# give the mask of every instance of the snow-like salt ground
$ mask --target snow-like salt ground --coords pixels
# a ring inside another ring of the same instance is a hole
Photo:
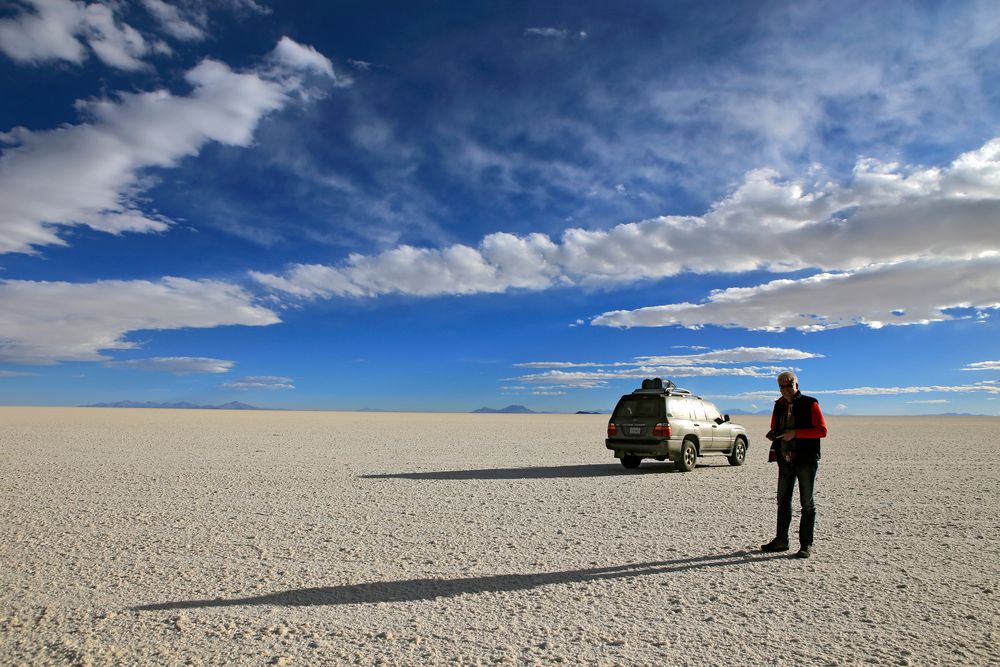
[[[675,472],[668,463],[646,462],[636,471],[624,470],[603,446],[606,416],[325,413],[36,408],[0,408],[0,664],[399,664],[932,665],[1000,665],[1000,520],[1000,418],[831,418],[818,480],[817,555],[807,561],[758,553],[758,545],[773,536],[776,469],[765,462],[766,417],[739,417],[752,434],[748,463],[739,469],[711,457],[690,474]]]

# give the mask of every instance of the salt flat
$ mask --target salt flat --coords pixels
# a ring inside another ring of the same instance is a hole
[[[721,665],[1000,665],[999,418],[831,418],[818,480],[817,555],[807,561],[761,554],[756,547],[773,535],[775,468],[765,462],[766,417],[740,417],[752,435],[748,463],[733,469],[721,458],[704,459],[693,473],[677,473],[669,463],[645,462],[636,472],[623,469],[603,446],[606,416],[186,411],[0,407],[0,664],[466,664],[517,663]]]

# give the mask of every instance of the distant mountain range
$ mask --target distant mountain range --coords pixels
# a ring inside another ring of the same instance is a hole
[[[521,405],[510,405],[504,408],[496,409],[485,407],[471,411],[472,413],[491,414],[566,414],[564,413],[554,413],[542,411],[535,411]],[[606,412],[600,411],[591,411],[582,410],[574,412],[577,414],[606,414]]]
[[[146,408],[169,409],[204,409],[227,410],[261,410],[267,408],[260,408],[244,403],[236,401],[231,402],[220,405],[198,405],[187,402],[165,403],[147,402],[141,402],[127,400],[123,401],[106,403],[99,403],[81,406],[82,407],[117,408]]]
[[[472,411],[472,413],[497,414],[538,414],[537,412],[529,409],[521,405],[510,405],[504,408],[498,409],[483,407]]]

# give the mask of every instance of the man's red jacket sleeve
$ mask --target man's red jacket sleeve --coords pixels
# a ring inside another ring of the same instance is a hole
[[[827,426],[818,401],[813,403],[811,410],[811,419],[813,426],[809,428],[795,429],[796,433],[796,437],[809,438],[823,438],[827,436]],[[776,412],[772,412],[770,427],[772,431],[776,428]]]
[[[814,402],[811,409],[811,419],[813,426],[809,428],[795,429],[795,434],[797,438],[823,438],[827,436],[827,426],[818,402]]]

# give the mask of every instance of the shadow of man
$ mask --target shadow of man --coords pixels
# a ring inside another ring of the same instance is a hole
[[[169,601],[132,607],[137,611],[150,611],[256,605],[293,606],[311,606],[421,601],[469,594],[518,591],[550,585],[638,577],[674,573],[707,568],[741,566],[781,556],[744,550],[721,555],[703,556],[664,561],[630,564],[608,567],[525,574],[515,574],[469,577],[453,579],[424,578],[295,589],[251,597]]]

